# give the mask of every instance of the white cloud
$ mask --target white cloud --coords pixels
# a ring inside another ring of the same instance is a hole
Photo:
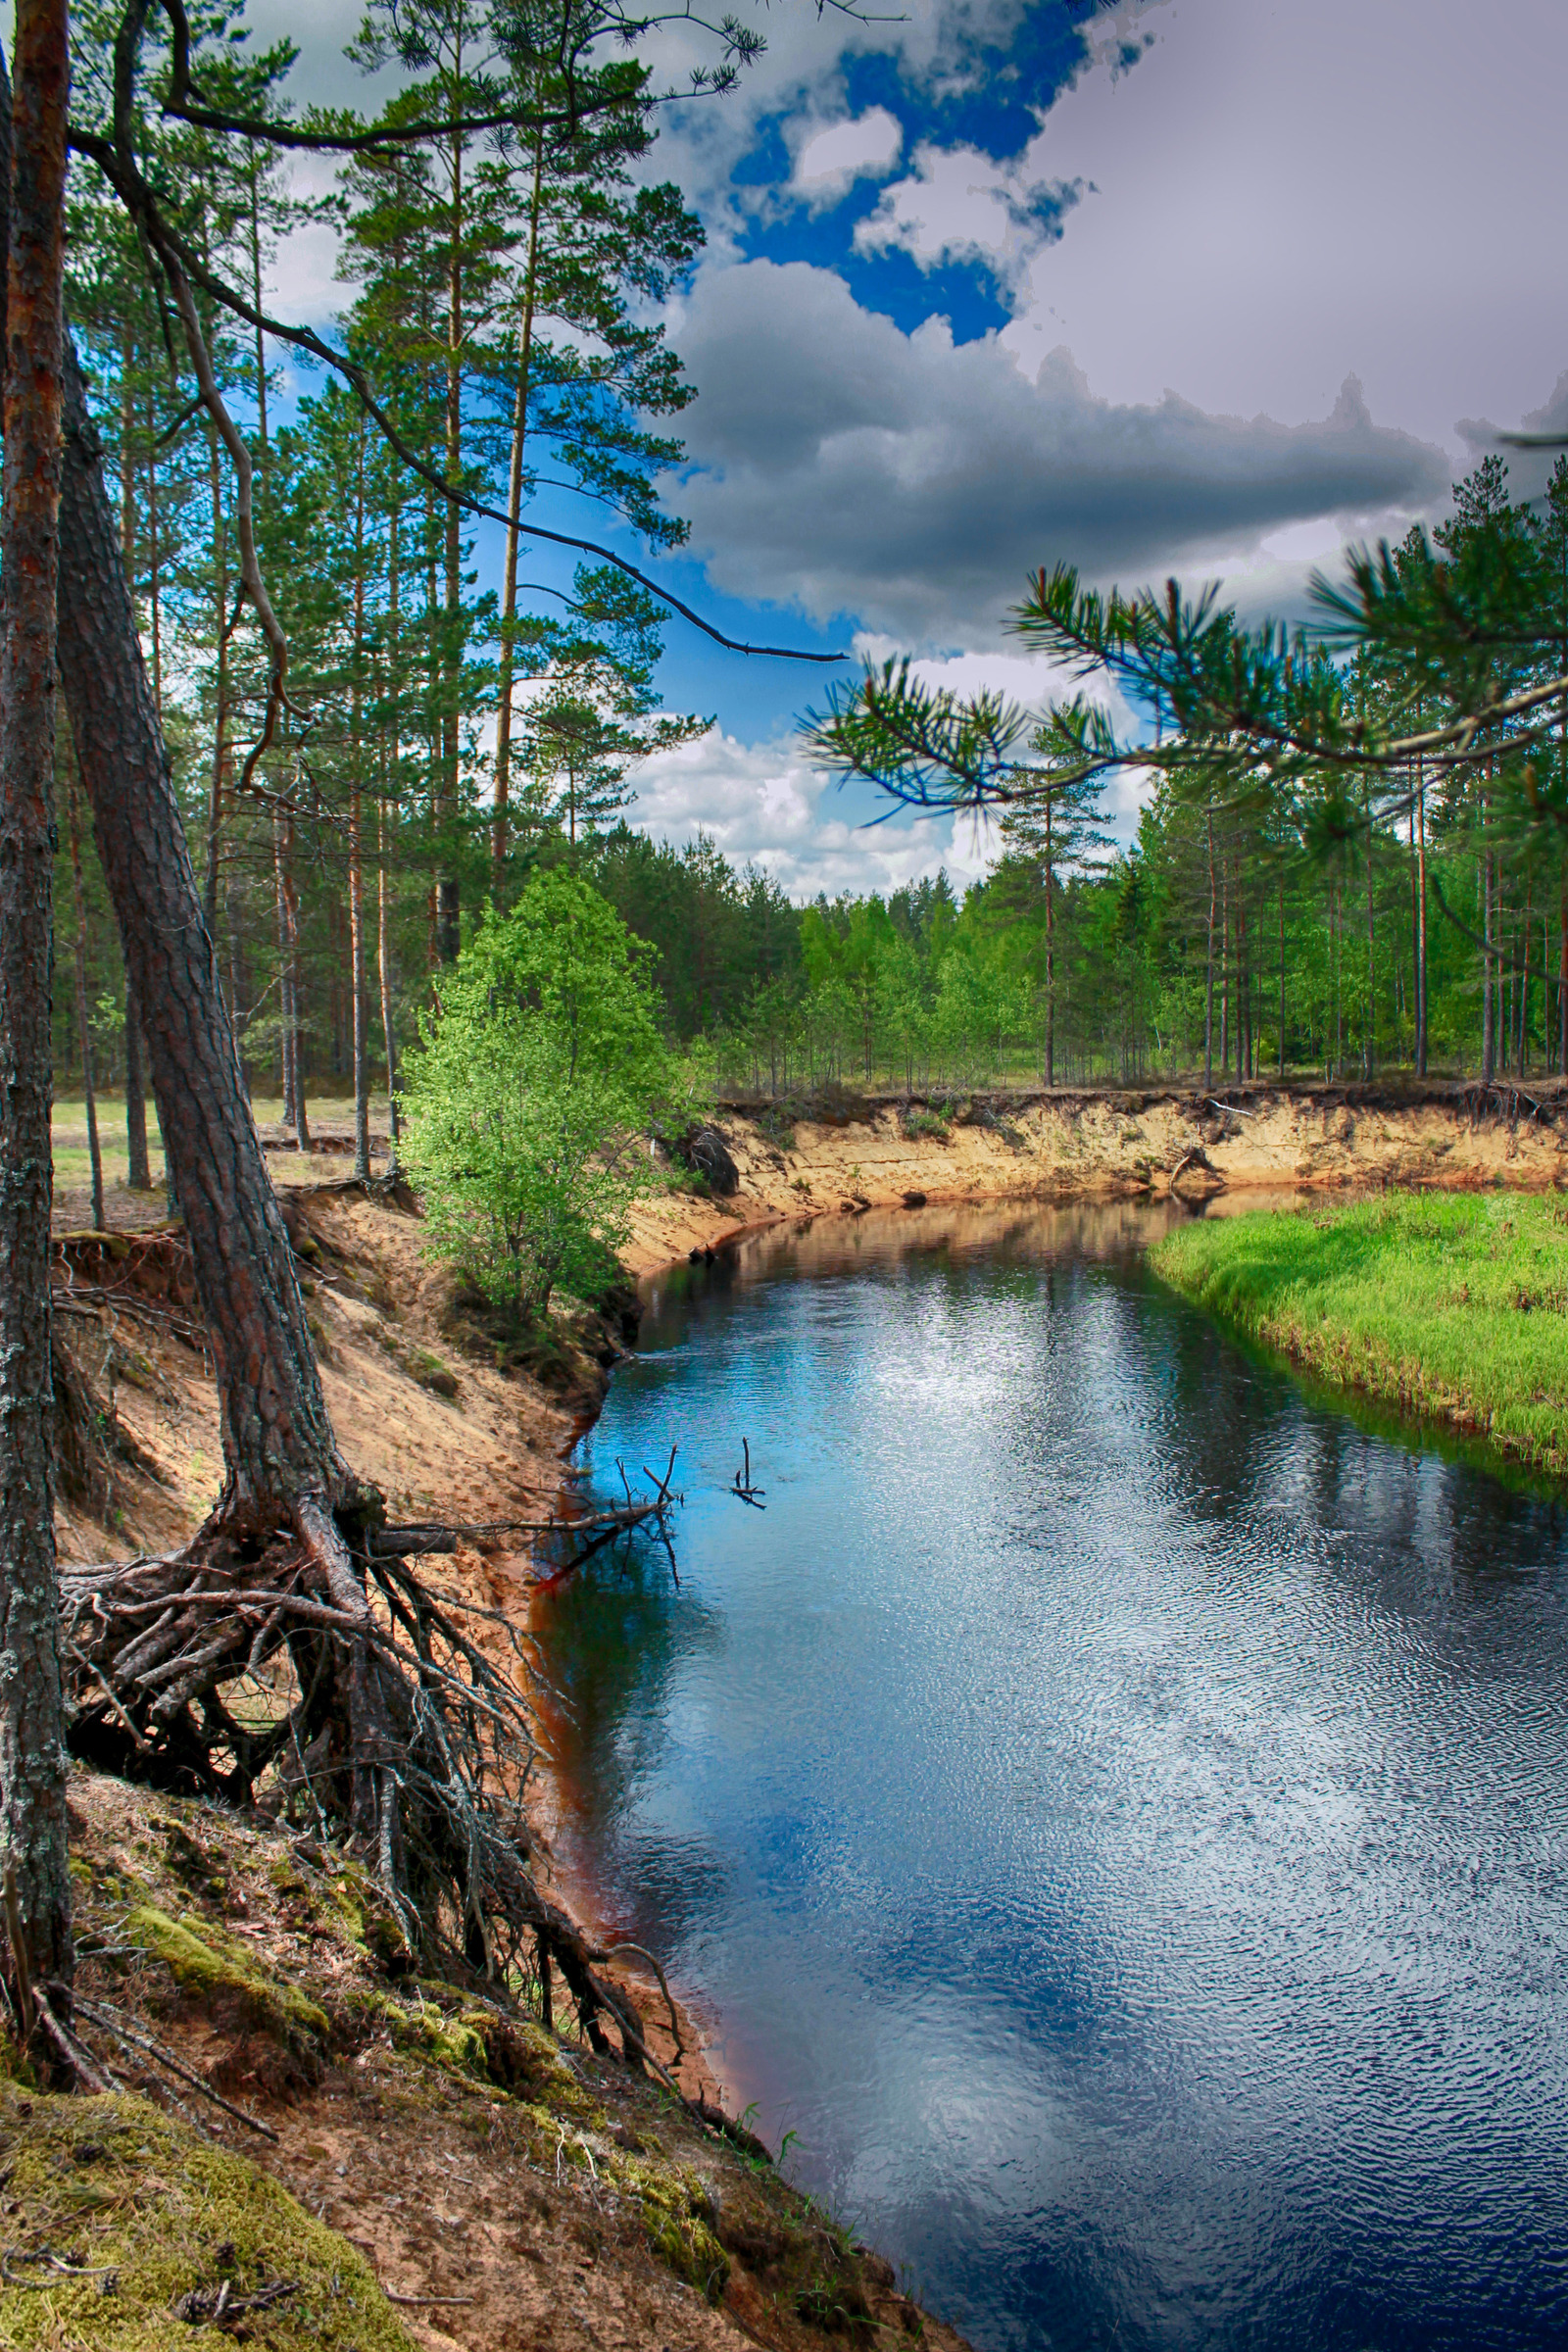
[[[902,249],[927,270],[953,261],[985,263],[1004,284],[1019,280],[1042,246],[1060,234],[1060,218],[1080,200],[1082,185],[1039,181],[1025,169],[1003,167],[973,148],[940,149],[924,143],[914,152],[914,172],[884,190],[875,211],[857,224],[854,242],[863,254]]]
[[[335,222],[318,215],[298,222],[278,243],[265,275],[264,290],[270,313],[286,321],[324,329],[352,302],[355,290],[336,276],[341,235]],[[288,157],[289,192],[297,202],[314,206],[333,191],[339,174],[336,159],[322,155],[299,154]]]
[[[957,892],[990,868],[999,851],[995,824],[967,816],[875,822],[890,805],[863,784],[841,791],[804,757],[800,740],[788,737],[751,744],[716,729],[705,738],[645,761],[636,772],[637,798],[630,821],[654,839],[684,846],[699,829],[711,834],[733,865],[754,862],[773,876],[795,901],[846,891],[886,893],[945,868]],[[1033,711],[1077,683],[1042,656],[994,651],[922,659],[910,665],[920,682],[967,698],[987,688]],[[1112,830],[1119,841],[1131,840],[1151,780],[1138,770],[1117,778],[1104,796]],[[854,642],[858,662],[879,663],[903,649],[891,638],[862,633]],[[1098,681],[1088,691],[1109,708],[1122,730],[1134,729],[1135,716],[1114,688]]]
[[[903,146],[903,128],[887,109],[876,106],[858,118],[845,118],[810,130],[804,123],[796,146],[790,188],[818,206],[837,202],[858,177],[883,177],[898,162]]]
[[[988,828],[949,819],[868,825],[864,819],[881,814],[881,806],[844,792],[804,759],[800,744],[792,738],[749,745],[716,729],[698,741],[650,759],[637,770],[637,796],[630,822],[655,839],[684,846],[701,828],[738,868],[750,860],[768,873],[798,902],[844,891],[887,893],[945,867],[957,891],[985,870],[992,857]]]
[[[819,620],[846,613],[916,650],[993,647],[1032,569],[1069,560],[1093,579],[1115,575],[1131,584],[1172,568],[1252,562],[1268,534],[1330,514],[1351,528],[1403,528],[1403,516],[1442,496],[1449,470],[1443,453],[1374,423],[1352,378],[1322,421],[1294,425],[1205,413],[1172,391],[1153,404],[1116,405],[1097,395],[1064,347],[1050,351],[1032,382],[996,336],[956,347],[944,320],[930,319],[910,334],[857,304],[839,277],[802,263],[706,270],[693,292],[679,341],[701,394],[683,421],[697,470],[671,488],[671,503],[693,519],[693,547],[727,592],[794,604]]]

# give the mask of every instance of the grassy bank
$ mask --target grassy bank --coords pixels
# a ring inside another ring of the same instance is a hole
[[[1194,1222],[1171,1233],[1151,1254],[1155,1273],[1189,1298],[1312,1372],[1404,1410],[1484,1438],[1509,1458],[1534,1470],[1568,1476],[1568,1205],[1551,1197],[1397,1195],[1348,1205]]]

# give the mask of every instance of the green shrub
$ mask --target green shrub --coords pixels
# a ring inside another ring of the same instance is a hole
[[[690,1066],[664,1048],[646,950],[599,894],[574,876],[559,870],[535,876],[512,915],[490,919],[438,983],[436,1010],[421,1022],[421,1049],[408,1058],[403,1161],[423,1197],[431,1252],[458,1264],[488,1299],[530,1320],[543,1316],[558,1286],[589,1298],[613,1279],[629,1208],[639,1195],[664,1181],[650,1158],[649,1131],[664,1115],[691,1117],[695,1085]]]

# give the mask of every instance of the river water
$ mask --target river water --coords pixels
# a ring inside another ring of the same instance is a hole
[[[589,1569],[546,1606],[547,1653],[574,1714],[564,1740],[565,1852],[620,1930],[662,1953],[715,2029],[714,2071],[808,2185],[900,2264],[904,2280],[981,2347],[1313,2347],[1315,2352],[1568,2345],[1568,1520],[1561,1506],[1352,1418],[1229,1342],[1148,1275],[1141,1253],[1170,1210],[1009,1207],[870,1214],[768,1235],[651,1285],[640,1346],[581,1451],[597,1492],[677,1447],[679,1590],[661,1551]],[[747,1437],[764,1512],[727,1494]]]

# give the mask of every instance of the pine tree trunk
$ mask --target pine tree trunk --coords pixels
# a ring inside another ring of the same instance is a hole
[[[509,469],[508,515],[502,618],[503,627],[500,662],[496,782],[492,834],[492,888],[497,909],[504,906],[509,831],[511,745],[514,661],[513,629],[515,619],[523,458],[528,416],[532,333],[537,286],[539,237],[543,183],[543,130],[536,132],[522,325],[519,334],[518,373]]]
[[[396,1170],[400,1127],[397,1095],[398,1084],[386,865],[386,810],[383,803],[378,811],[378,922],[377,958],[380,1006],[387,1073],[389,1140],[389,1174]]]
[[[291,1121],[295,1130],[297,1149],[306,1154],[311,1148],[306,1097],[305,1041],[299,947],[298,898],[292,870],[294,824],[291,813],[280,818],[277,839],[277,859],[281,912],[283,925],[290,1063],[293,1096]]]
[[[1494,896],[1492,853],[1485,848],[1482,860],[1483,930],[1482,974],[1483,978],[1482,1083],[1490,1086],[1495,1077],[1495,1031],[1493,943]]]
[[[1421,1077],[1427,1074],[1429,1046],[1428,1025],[1428,928],[1427,847],[1424,808],[1424,772],[1418,776],[1417,799],[1418,822],[1418,844],[1419,930],[1417,1072]]]
[[[460,885],[455,869],[460,783],[460,693],[462,666],[462,578],[460,514],[451,500],[445,502],[444,544],[445,588],[439,742],[440,768],[438,825],[440,833],[436,894],[436,947],[440,962],[455,962],[461,948]],[[452,156],[452,241],[449,258],[446,376],[445,469],[448,480],[456,482],[462,474],[462,363],[464,332],[462,294],[463,159],[461,137],[455,135]]]
[[[1213,808],[1208,813],[1208,960],[1203,976],[1203,1095],[1213,1086]]]
[[[102,1158],[98,1132],[90,1022],[87,960],[87,911],[80,848],[80,829],[76,789],[74,777],[68,784],[68,825],[76,930],[74,955],[76,1012],[86,1130],[88,1139],[92,1224],[95,1231],[105,1230]]]
[[[1229,858],[1222,861],[1220,880],[1220,915],[1221,937],[1220,977],[1221,992],[1218,1062],[1222,1074],[1229,1068],[1230,962]]]
[[[1052,850],[1052,805],[1048,796],[1046,815],[1047,832],[1045,875],[1046,886],[1047,941],[1046,965],[1047,999],[1046,1080],[1048,1090],[1054,1087],[1055,1006],[1054,920],[1054,876]]]
[[[1364,1075],[1369,1082],[1374,1075],[1375,1054],[1375,956],[1374,844],[1369,786],[1364,788],[1364,808],[1367,830],[1366,872],[1367,964],[1368,993],[1364,1034]]]
[[[133,983],[127,969],[125,987],[125,1104],[127,1148],[127,1186],[131,1191],[151,1191],[142,1056],[143,1052],[139,1004]]]
[[[1287,1010],[1286,978],[1286,915],[1284,871],[1282,867],[1279,884],[1280,1004],[1279,1009],[1279,1043],[1278,1057],[1280,1078],[1283,1083],[1286,1067],[1286,1032]]]
[[[356,509],[356,558],[354,599],[354,658],[352,707],[352,779],[349,812],[349,897],[352,1003],[352,1045],[354,1097],[355,1175],[368,1182],[370,1172],[368,1023],[368,1019],[364,893],[362,762],[364,755],[360,682],[363,672],[364,621],[364,509],[365,422],[361,422]]]
[[[0,1835],[9,1935],[0,1936],[0,1968],[24,2034],[34,2023],[23,1974],[69,1996],[73,1960],[58,1620],[59,1604],[51,1477],[51,977],[57,573],[60,551],[62,287],[69,60],[65,0],[18,0],[15,20],[16,108],[0,65],[0,106],[6,118],[0,179],[9,198],[3,498],[0,504],[0,578],[5,583],[0,663]]]
[[[274,905],[278,966],[279,1046],[281,1115],[283,1125],[293,1126],[296,1115],[295,1051],[296,1035],[288,948],[288,931],[283,883],[282,841],[282,815],[273,809],[273,859]]]
[[[161,551],[157,498],[157,452],[151,452],[148,459],[148,505],[149,571],[148,590],[153,661],[152,681],[154,708],[160,728],[162,724]],[[127,579],[131,576],[127,564]]]
[[[389,1173],[396,1172],[399,1126],[393,981],[387,867],[389,801],[395,817],[395,796],[400,772],[400,539],[398,508],[394,499],[390,520],[388,565],[388,692],[390,728],[382,734],[382,785],[377,813],[377,974],[387,1078],[389,1140]]]
[[[1240,858],[1238,858],[1236,915],[1235,919],[1237,977],[1236,1005],[1236,1072],[1238,1084],[1243,1083],[1248,1075],[1250,1016],[1249,973],[1247,956],[1245,906],[1241,891]]]
[[[1518,1076],[1522,1082],[1527,1076],[1532,892],[1532,880],[1527,874],[1526,895],[1521,936],[1520,969],[1517,978],[1516,1049],[1515,1065]]]
[[[222,506],[221,468],[216,428],[209,426],[210,479],[213,525],[214,602],[217,638],[214,743],[209,793],[209,820],[203,901],[208,931],[216,935],[217,901],[224,808],[224,786],[227,750],[229,624],[227,607],[226,523]]]
[[[97,844],[142,1015],[153,1088],[214,1350],[226,1476],[220,1511],[240,1521],[290,1511],[301,1496],[339,1501],[351,1484],[332,1438],[288,1243],[242,1085],[238,1056],[152,701],[79,368],[68,344],[61,538],[60,665],[95,824]]]

